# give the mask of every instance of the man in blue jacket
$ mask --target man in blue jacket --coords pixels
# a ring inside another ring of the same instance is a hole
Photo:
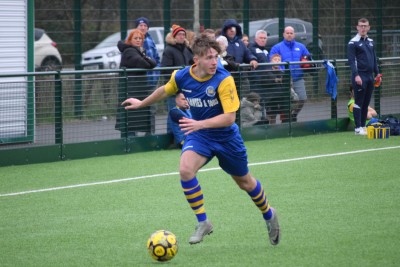
[[[283,35],[284,40],[278,43],[271,48],[269,55],[279,54],[282,58],[281,62],[287,62],[300,61],[305,56],[309,56],[310,53],[305,46],[301,43],[295,41],[295,35],[294,28],[290,26],[286,26],[284,30]],[[293,88],[299,97],[299,101],[297,102],[296,106],[292,111],[292,120],[293,122],[297,121],[297,116],[303,107],[307,99],[306,88],[305,90],[304,72],[299,64],[292,64],[288,67],[290,68],[291,76],[293,83]],[[287,120],[282,122],[287,122]]]
[[[365,129],[368,111],[368,107],[370,102],[374,86],[374,73],[376,74],[375,80],[379,80],[377,84],[379,86],[381,80],[377,63],[373,40],[369,38],[367,34],[370,28],[369,21],[362,17],[358,22],[357,28],[358,34],[349,41],[348,46],[348,61],[352,72],[351,81],[354,91],[354,97],[355,101],[353,109],[355,128],[355,135],[365,135],[367,134]]]

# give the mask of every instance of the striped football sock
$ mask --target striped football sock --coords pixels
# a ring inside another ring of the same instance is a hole
[[[203,193],[196,177],[194,177],[194,178],[188,181],[182,181],[181,179],[181,184],[186,198],[190,206],[194,212],[197,218],[198,222],[206,221],[207,217],[205,210],[204,205]]]
[[[257,183],[256,188],[252,191],[248,193],[257,207],[259,208],[262,213],[265,220],[270,220],[272,216],[272,212],[263,188],[261,184],[257,179]]]

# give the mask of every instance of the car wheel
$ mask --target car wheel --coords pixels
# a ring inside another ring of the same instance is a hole
[[[57,71],[61,70],[62,67],[60,62],[57,58],[53,57],[49,57],[44,59],[41,65],[41,71]]]

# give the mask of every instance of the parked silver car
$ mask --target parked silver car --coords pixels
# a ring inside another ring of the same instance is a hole
[[[34,35],[35,40],[34,45],[34,62],[36,71],[48,71],[61,70],[62,66],[62,59],[60,54],[57,48],[57,44],[49,37],[43,29],[35,28]]]
[[[81,65],[84,70],[107,69],[114,69],[119,68],[121,57],[120,52],[117,47],[118,40],[121,40],[121,36],[120,32],[116,32],[106,38],[101,42],[94,48],[82,54]],[[150,27],[149,32],[156,45],[159,54],[161,59],[164,48],[164,27]],[[129,34],[130,30],[126,33]]]
[[[270,19],[253,21],[249,22],[249,33],[248,33],[250,41],[254,41],[254,37],[257,30],[264,30],[268,33],[267,50],[270,51],[273,46],[279,42],[280,37],[282,37],[282,32],[279,32],[279,18],[272,18]],[[311,53],[313,52],[313,27],[312,23],[300,19],[294,18],[285,18],[285,26],[292,26],[295,31],[295,37],[296,41],[304,44]],[[318,53],[321,57],[323,54],[323,46],[321,36],[318,36],[318,45],[319,49]],[[243,23],[239,24],[241,25],[243,31]]]

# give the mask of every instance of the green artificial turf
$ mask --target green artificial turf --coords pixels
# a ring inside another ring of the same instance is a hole
[[[230,177],[217,168],[219,163],[214,159],[198,175],[204,194],[206,211],[214,226],[214,233],[195,246],[187,243],[197,221],[183,195],[177,172],[180,152],[173,150],[51,163],[0,168],[0,266],[157,266],[147,253],[146,242],[151,233],[160,229],[169,230],[176,234],[179,244],[178,255],[166,266],[396,266],[400,260],[398,250],[400,246],[400,189],[400,139],[394,137],[384,140],[369,140],[348,132],[293,138],[287,138],[247,142],[250,170],[263,184],[271,205],[278,211],[282,232],[281,243],[275,247],[269,244],[266,227],[261,215],[246,193],[240,190]]]

